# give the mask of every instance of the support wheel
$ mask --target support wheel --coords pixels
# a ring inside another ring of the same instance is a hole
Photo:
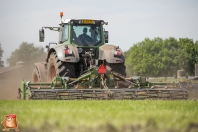
[[[64,62],[58,59],[58,58],[55,52],[52,52],[50,55],[49,60],[48,58],[47,73],[47,77],[48,81],[53,81],[53,78],[56,76],[65,77],[69,76],[67,77],[75,78],[75,70],[74,63],[70,63]]]

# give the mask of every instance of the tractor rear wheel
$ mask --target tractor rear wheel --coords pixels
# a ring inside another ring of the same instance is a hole
[[[126,65],[125,67],[124,63],[110,63],[106,62],[106,68],[110,70],[120,74],[124,77],[126,77]]]
[[[49,60],[48,58],[47,71],[47,77],[48,81],[53,81],[53,78],[56,76],[64,77],[69,76],[67,77],[75,78],[75,72],[74,63],[70,63],[64,62],[58,59],[57,54],[54,52],[53,51],[50,55]]]
[[[37,68],[34,68],[33,72],[32,73],[32,82],[41,82],[41,81]]]

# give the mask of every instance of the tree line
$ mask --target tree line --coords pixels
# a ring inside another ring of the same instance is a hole
[[[124,53],[126,58],[125,63],[128,76],[132,76],[136,75],[141,76],[176,76],[176,72],[181,69],[185,70],[189,75],[194,75],[195,65],[198,61],[198,41],[194,42],[193,39],[185,38],[176,39],[172,37],[164,39],[157,37],[153,39],[146,38],[142,41],[135,44],[128,50]],[[47,54],[42,46],[35,46],[34,43],[22,42],[18,49],[14,50],[11,54],[11,56],[7,59],[7,63],[11,66],[16,65],[16,62],[21,61],[28,65],[33,65],[34,62],[45,61]],[[2,47],[0,42],[0,67],[3,67],[4,62],[2,61],[3,51]]]
[[[177,70],[181,70],[182,69],[186,71],[188,75],[192,75],[194,76],[195,65],[198,61],[198,41],[194,42],[193,39],[185,38],[176,39],[172,37],[166,39],[162,39],[162,38],[157,37],[153,39],[146,38],[141,42],[135,44],[127,51],[125,53],[126,60],[125,63],[127,70],[128,75],[151,76],[176,76],[176,74]]]
[[[10,66],[15,66],[17,62],[21,61],[25,63],[25,65],[33,65],[34,62],[43,61],[45,61],[46,55],[48,53],[44,52],[44,48],[41,46],[35,46],[34,43],[22,42],[19,47],[19,48],[16,49],[12,52],[10,57],[8,59],[7,57],[7,62],[9,65]],[[0,67],[3,67],[4,62],[2,60],[2,56],[4,51],[3,50],[1,46],[1,43],[0,45]]]

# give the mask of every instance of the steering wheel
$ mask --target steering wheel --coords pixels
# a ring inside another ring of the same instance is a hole
[[[92,41],[91,37],[87,36],[88,35],[83,35],[80,39],[84,46],[85,45],[87,46],[92,45]]]

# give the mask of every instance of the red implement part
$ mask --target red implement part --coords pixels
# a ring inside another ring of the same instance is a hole
[[[104,64],[100,65],[100,66],[98,70],[98,74],[106,74],[107,72],[106,68]]]

